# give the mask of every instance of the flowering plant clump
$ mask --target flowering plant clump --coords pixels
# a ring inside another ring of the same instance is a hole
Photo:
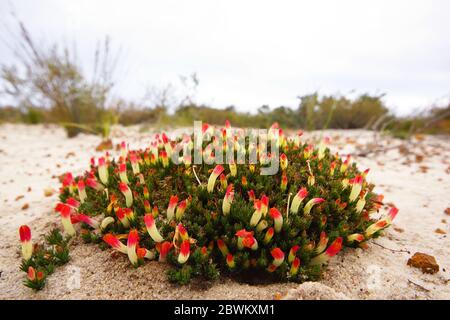
[[[70,236],[64,237],[58,229],[54,229],[45,236],[45,243],[33,245],[31,237],[31,231],[29,227],[24,225],[19,228],[19,233],[22,250],[22,263],[20,267],[21,270],[27,273],[27,276],[24,282],[24,285],[35,290],[39,290],[44,287],[47,276],[54,272],[55,267],[66,264],[70,259],[68,247]]]
[[[238,277],[300,282],[319,279],[323,265],[344,247],[363,247],[369,239],[379,236],[382,230],[390,225],[398,210],[394,207],[383,217],[375,221],[371,215],[381,209],[383,197],[372,192],[374,185],[365,180],[369,171],[360,172],[349,156],[343,159],[328,150],[329,139],[323,139],[317,149],[301,140],[301,132],[288,138],[275,123],[269,130],[268,139],[274,143],[264,149],[250,138],[240,139],[242,131],[233,132],[228,121],[224,128],[215,128],[205,124],[202,131],[202,156],[206,163],[192,164],[193,136],[185,136],[175,141],[170,140],[165,134],[157,135],[147,149],[131,151],[122,142],[119,156],[116,160],[108,154],[98,159],[92,159],[90,169],[82,176],[74,177],[68,172],[63,179],[59,203],[56,207],[66,234],[72,238],[79,232],[84,241],[97,243],[104,248],[111,248],[127,256],[132,266],[138,267],[148,260],[156,260],[173,266],[167,271],[170,281],[185,284],[193,277],[216,278],[220,273]],[[256,162],[247,164],[238,162],[234,156],[256,154]],[[225,164],[217,164],[214,160],[219,158],[220,153],[233,155],[233,160]],[[279,168],[275,174],[260,174],[274,160]],[[39,254],[27,247],[23,250],[25,258]],[[185,153],[181,156],[176,155],[176,146],[181,146]],[[213,139],[209,146],[206,142],[208,137]]]

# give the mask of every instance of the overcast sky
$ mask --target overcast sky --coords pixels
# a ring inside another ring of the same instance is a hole
[[[6,24],[12,7],[36,37],[46,43],[76,41],[82,62],[86,66],[92,63],[95,43],[106,35],[110,35],[114,46],[123,48],[122,61],[116,74],[118,85],[116,93],[126,98],[138,100],[149,85],[162,86],[169,82],[177,83],[178,76],[196,72],[200,80],[197,101],[220,107],[235,105],[239,110],[252,111],[265,103],[273,107],[281,105],[297,107],[297,96],[317,90],[324,94],[337,93],[346,94],[354,90],[358,93],[386,93],[385,101],[397,113],[404,114],[438,101],[443,102],[450,97],[450,1],[412,0],[299,1],[225,0],[183,1],[166,0],[162,1],[64,0],[0,0],[0,19]],[[13,58],[0,42],[0,62],[10,62]]]

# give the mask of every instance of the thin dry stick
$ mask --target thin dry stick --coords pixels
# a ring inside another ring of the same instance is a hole
[[[195,170],[196,166],[195,165],[191,168],[193,168],[193,171],[198,183],[199,183],[200,186],[202,186],[202,184],[200,180],[197,175],[196,171]]]
[[[286,217],[288,220],[289,211],[290,199],[292,195],[292,193],[289,193],[288,198],[286,212]]]
[[[410,251],[408,250],[397,250],[385,247],[382,245],[378,243],[374,242],[371,242],[374,244],[383,248],[392,252],[406,253],[410,254]]]
[[[310,175],[313,176],[313,175],[310,164],[310,160],[307,160],[307,164]]]
[[[414,285],[427,292],[430,292],[430,290],[424,287],[423,286],[416,283],[409,279],[408,278],[408,282]]]

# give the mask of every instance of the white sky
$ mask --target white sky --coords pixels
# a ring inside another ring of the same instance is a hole
[[[322,94],[355,92],[386,93],[385,101],[397,113],[404,114],[450,97],[450,1],[415,0],[295,1],[204,0],[198,1],[167,0],[163,1],[63,0],[1,0],[0,5],[1,21],[7,21],[11,5],[36,37],[48,43],[60,41],[76,41],[82,62],[86,65],[92,63],[95,43],[106,35],[110,36],[115,46],[124,48],[123,61],[117,74],[117,94],[136,101],[143,96],[146,87],[150,85],[162,86],[168,82],[176,82],[179,75],[187,75],[196,72],[200,80],[197,101],[220,107],[235,105],[239,110],[252,111],[265,103],[273,107],[281,105],[297,107],[297,96],[317,90]],[[0,42],[0,60],[8,62],[13,59]]]

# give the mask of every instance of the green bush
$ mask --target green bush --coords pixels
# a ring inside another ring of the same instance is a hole
[[[116,250],[128,256],[132,265],[136,267],[144,263],[144,259],[155,259],[168,262],[173,267],[168,273],[169,279],[183,284],[195,277],[213,279],[222,274],[246,279],[250,276],[261,281],[302,281],[319,279],[324,264],[345,246],[351,247],[364,246],[369,239],[379,236],[381,231],[390,225],[397,212],[393,207],[388,215],[378,221],[371,220],[370,214],[380,209],[382,197],[372,192],[374,185],[366,180],[367,171],[362,172],[347,159],[339,159],[326,148],[326,139],[315,149],[297,139],[288,139],[283,135],[279,136],[276,126],[269,133],[282,154],[277,160],[275,149],[268,149],[280,169],[275,175],[261,175],[260,170],[268,165],[266,161],[268,154],[259,152],[259,163],[227,165],[192,165],[189,156],[183,155],[181,164],[175,166],[170,157],[176,145],[163,134],[156,138],[149,149],[129,151],[123,142],[120,159],[101,159],[85,175],[73,178],[69,173],[65,176],[57,209],[61,214],[66,233],[75,235],[74,223],[80,222],[84,241],[97,242],[102,239]],[[249,154],[255,147],[248,138],[238,146],[230,135],[227,144],[236,153],[244,148]],[[181,143],[189,150],[192,142],[186,139]],[[218,138],[217,142],[220,147],[225,143]],[[218,137],[222,137],[222,131],[217,131]],[[244,134],[238,131],[236,138]],[[203,148],[210,142],[204,141]]]

